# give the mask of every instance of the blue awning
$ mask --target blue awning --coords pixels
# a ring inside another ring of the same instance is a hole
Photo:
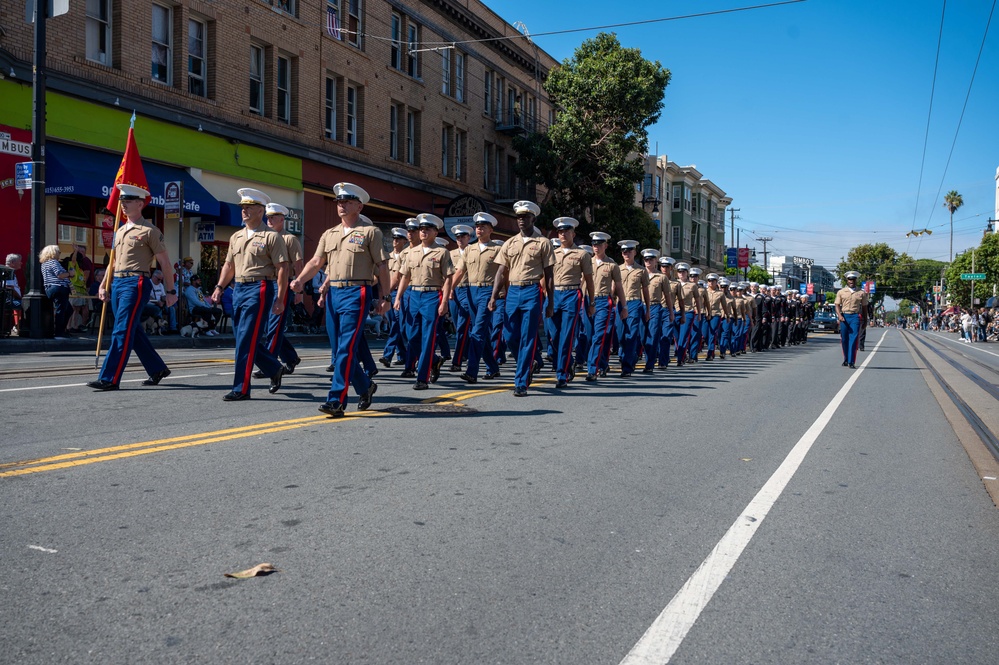
[[[46,143],[46,185],[45,190],[47,195],[80,195],[108,199],[122,156],[66,144]],[[154,163],[144,160],[142,164],[152,196],[151,207],[163,208],[163,183],[173,181],[182,181],[184,185],[185,210],[188,215],[218,218],[220,214],[220,204],[192,175],[183,169]]]
[[[239,227],[243,225],[242,218],[242,211],[241,207],[235,204],[226,202],[219,202],[220,212],[218,219],[218,223],[222,225]]]

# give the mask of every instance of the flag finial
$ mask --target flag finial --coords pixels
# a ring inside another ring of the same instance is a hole
[[[134,124],[136,120],[136,113],[133,109],[133,113],[130,120],[130,129],[134,129]]]

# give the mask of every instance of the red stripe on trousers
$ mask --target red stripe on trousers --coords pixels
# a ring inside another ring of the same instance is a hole
[[[344,373],[344,387],[339,399],[340,405],[345,405],[350,384],[350,374],[358,336],[359,332],[363,333],[367,310],[367,286],[360,286],[360,298],[359,319],[350,343],[348,354],[346,367]]]
[[[137,295],[135,304],[129,315],[125,336],[124,347],[121,352],[118,365],[114,374],[114,378],[113,383],[116,385],[120,382],[121,376],[131,350],[132,336],[133,327],[135,318],[138,313],[141,301],[142,281],[144,278],[141,274],[138,278],[137,289]]]
[[[287,309],[287,303],[291,293],[286,293],[284,304],[281,314],[279,316],[278,321],[273,338],[270,342],[268,349],[271,353],[276,355],[277,351],[277,341],[279,337],[279,332],[282,331]]]
[[[265,308],[266,290],[266,281],[261,279],[260,286],[259,309],[255,324],[251,343],[242,384],[242,394],[248,394],[249,390],[251,375],[254,364],[255,353],[259,339],[261,321],[265,318],[266,312]]]

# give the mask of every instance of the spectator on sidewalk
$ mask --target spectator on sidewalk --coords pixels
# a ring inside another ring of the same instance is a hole
[[[162,270],[156,268],[151,275],[152,286],[150,299],[145,308],[144,318],[150,316],[167,322],[166,334],[175,334],[178,330],[176,303],[172,306],[166,306],[166,290]]]
[[[224,311],[219,307],[212,306],[207,300],[201,290],[201,276],[196,274],[191,276],[190,283],[184,290],[184,294],[191,317],[195,321],[199,318],[203,319],[209,328],[205,333],[208,337],[218,335],[216,327]]]
[[[20,284],[18,280],[17,272],[22,269],[23,258],[20,254],[12,253],[6,256],[5,266],[10,272],[10,278],[5,281],[4,285],[9,291],[9,302],[12,314],[12,328],[10,332],[10,336],[18,336],[22,314],[22,293]]]
[[[55,340],[67,340],[70,336],[66,329],[72,309],[69,299],[71,284],[69,271],[60,264],[59,259],[60,251],[58,245],[50,245],[43,248],[39,254],[39,258],[46,296],[53,302],[54,312],[54,328]]]

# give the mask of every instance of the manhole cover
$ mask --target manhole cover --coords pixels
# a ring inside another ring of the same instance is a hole
[[[433,415],[460,415],[477,413],[477,410],[466,406],[455,404],[413,404],[393,407],[385,410],[392,412],[408,414]]]

